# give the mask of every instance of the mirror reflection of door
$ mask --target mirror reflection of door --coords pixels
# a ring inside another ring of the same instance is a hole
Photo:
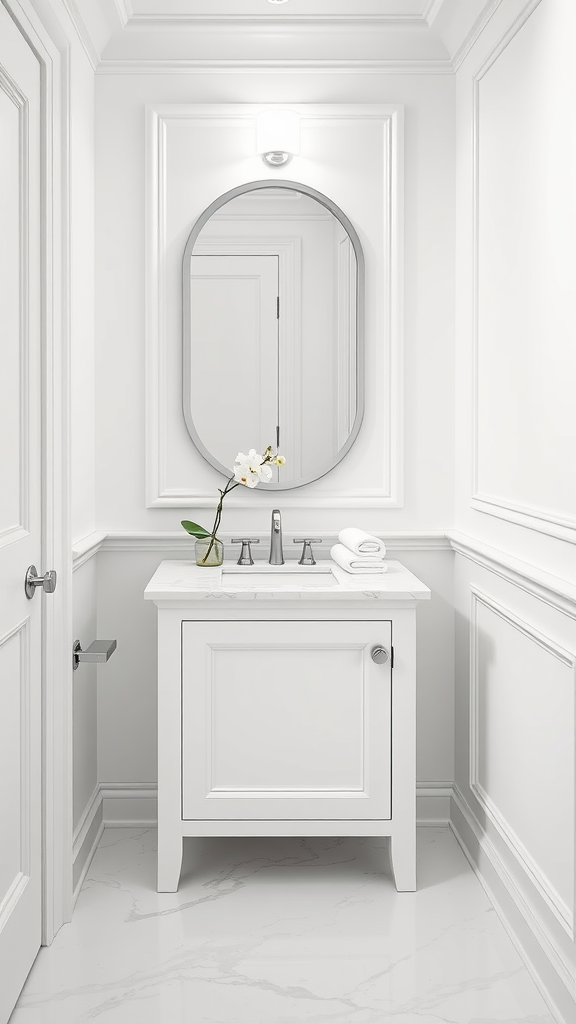
[[[196,427],[201,438],[209,438],[210,451],[223,465],[232,467],[237,451],[247,452],[252,447],[261,452],[270,444],[276,446],[278,421],[278,257],[267,255],[236,255],[192,255],[190,263],[191,326],[197,341],[195,348],[197,355],[191,366],[191,397]]]
[[[216,205],[201,218],[202,226],[193,231],[186,246],[184,264],[184,412],[190,435],[207,459],[218,468],[230,467],[237,452],[277,444],[287,463],[273,474],[279,487],[295,486],[323,475],[348,448],[358,431],[361,413],[362,378],[357,374],[360,348],[358,293],[364,288],[358,264],[359,245],[354,230],[339,211],[296,187],[252,188]]]

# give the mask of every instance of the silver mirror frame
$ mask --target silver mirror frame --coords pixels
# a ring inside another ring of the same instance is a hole
[[[333,201],[315,189],[301,183],[285,180],[267,179],[238,186],[217,198],[198,218],[188,238],[183,255],[183,323],[182,346],[183,384],[183,413],[187,428],[193,443],[206,461],[227,478],[232,475],[232,467],[226,467],[211,455],[199,437],[193,421],[191,406],[191,317],[190,304],[191,296],[189,262],[197,239],[202,229],[216,211],[233,199],[250,192],[271,187],[297,191],[314,199],[323,206],[342,224],[352,243],[357,261],[356,296],[356,414],[352,429],[346,442],[334,458],[323,471],[295,482],[285,482],[271,481],[264,486],[266,490],[284,490],[295,489],[309,484],[325,476],[347,455],[359,434],[364,414],[365,391],[364,386],[365,362],[365,312],[364,307],[365,285],[365,268],[363,251],[357,232],[347,217]]]

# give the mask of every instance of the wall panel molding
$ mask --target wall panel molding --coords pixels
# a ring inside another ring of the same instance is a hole
[[[574,905],[570,906],[565,902],[543,871],[490,795],[480,783],[480,774],[479,653],[478,611],[480,604],[532,642],[538,645],[545,653],[558,660],[572,672],[572,690],[576,681],[576,655],[565,649],[474,586],[471,586],[470,647],[470,659],[469,774],[470,789],[481,807],[540,894],[573,940],[575,935],[575,916]],[[571,854],[574,860],[574,848]]]
[[[576,544],[576,517],[567,511],[544,508],[515,502],[510,496],[486,493],[481,488],[479,478],[479,439],[480,433],[479,410],[479,280],[480,246],[479,230],[480,214],[480,85],[482,80],[539,5],[542,0],[530,0],[504,35],[498,39],[472,77],[473,97],[473,234],[472,242],[473,260],[473,323],[472,346],[472,489],[470,505],[475,510],[554,537]]]
[[[373,457],[383,484],[378,487],[367,486],[328,492],[314,483],[283,494],[283,505],[287,508],[394,508],[402,506],[403,460],[403,421],[402,406],[403,384],[402,305],[403,197],[402,144],[403,132],[402,109],[397,105],[302,105],[299,109],[303,120],[324,127],[345,129],[347,124],[376,124],[381,135],[383,165],[377,187],[383,198],[383,221],[382,228],[383,261],[379,271],[385,314],[380,328],[383,333],[383,361],[381,387],[381,402],[383,443]],[[167,481],[167,453],[171,446],[167,418],[169,400],[166,357],[169,344],[174,344],[167,331],[167,285],[166,264],[168,201],[168,136],[170,128],[187,126],[197,132],[222,126],[252,126],[257,107],[253,105],[183,105],[149,107],[147,113],[146,170],[146,480],[147,506],[169,508],[214,507],[214,488],[175,486]],[[236,491],[227,507],[245,507],[245,496]],[[367,348],[375,343],[377,323],[371,315],[372,333],[366,335]],[[190,477],[189,468],[181,477]]]

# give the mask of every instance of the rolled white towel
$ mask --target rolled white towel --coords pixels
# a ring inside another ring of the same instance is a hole
[[[387,572],[387,567],[383,559],[375,556],[365,555],[360,556],[356,554],[342,544],[336,544],[331,548],[330,555],[332,559],[336,563],[347,572],[354,574],[381,574]]]
[[[376,555],[382,558],[386,555],[385,543],[378,538],[360,529],[351,527],[343,529],[338,536],[339,542],[357,555]]]

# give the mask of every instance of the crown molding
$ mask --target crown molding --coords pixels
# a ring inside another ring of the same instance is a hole
[[[494,0],[486,6],[452,56],[409,59],[271,59],[229,58],[225,59],[121,57],[108,58],[99,49],[76,0],[62,0],[78,38],[94,71],[98,74],[137,74],[274,73],[301,73],[406,74],[455,74],[503,1]],[[276,38],[282,38],[283,29],[307,31],[316,25],[321,30],[330,25],[348,34],[353,27],[386,31],[392,28],[426,32],[437,41],[441,38],[433,29],[441,12],[446,9],[449,0],[430,0],[421,15],[293,15],[287,14],[263,16],[251,15],[139,14],[134,12],[131,0],[112,0],[112,9],[120,31],[115,34],[116,46],[122,47],[122,36],[139,34],[143,39],[163,28],[171,32],[187,26],[194,30],[213,27],[217,32],[228,26],[237,33],[245,26],[252,40],[259,33],[268,38],[272,29]]]
[[[145,28],[172,28],[185,25],[197,26],[202,24],[215,25],[241,24],[249,26],[258,26],[269,32],[276,29],[282,32],[285,25],[292,27],[301,25],[305,27],[311,24],[331,25],[370,24],[383,24],[396,27],[428,27],[428,21],[425,15],[386,15],[370,14],[364,15],[348,14],[294,14],[284,13],[280,15],[272,13],[268,15],[240,14],[233,15],[197,14],[131,14],[123,24],[128,30]],[[119,12],[126,9],[125,0],[115,0]],[[445,0],[437,0],[441,5]]]
[[[432,27],[441,9],[445,5],[445,0],[429,0],[429,1],[421,17],[426,21],[428,28]]]
[[[456,51],[452,58],[453,72],[456,73],[468,55],[490,21],[504,0],[494,0],[482,13]]]
[[[62,0],[78,39],[85,53],[92,68],[96,72],[101,61],[101,56],[92,38],[89,30],[80,12],[75,0]]]
[[[109,59],[103,58],[96,69],[98,75],[134,74],[139,75],[162,74],[166,75],[183,74],[224,74],[235,73],[258,74],[299,74],[303,72],[316,74],[337,73],[364,74],[442,74],[453,74],[454,70],[450,59],[426,60],[319,60],[315,59],[305,60],[261,60],[239,59],[214,60],[204,59]]]
[[[115,9],[123,31],[128,25],[134,16],[131,0],[113,0]]]

